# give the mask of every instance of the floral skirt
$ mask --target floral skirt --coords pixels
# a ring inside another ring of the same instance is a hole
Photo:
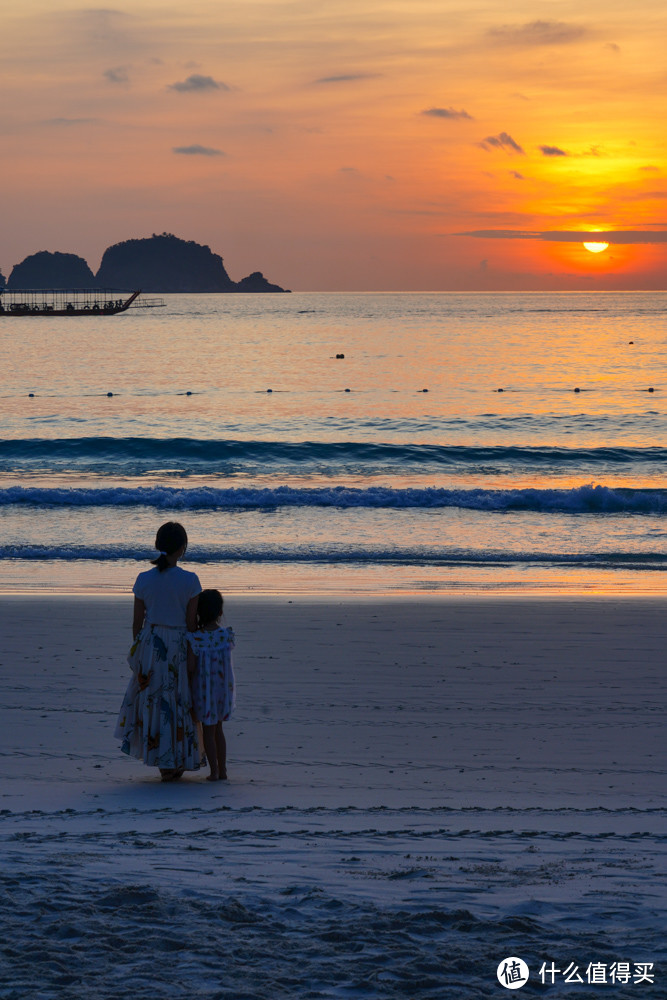
[[[198,770],[202,764],[196,724],[192,716],[192,703],[187,668],[187,646],[184,629],[153,625],[142,628],[131,648],[128,659],[132,672],[132,677],[126,691],[116,724],[115,737],[122,740],[121,750],[151,766],[168,769]]]

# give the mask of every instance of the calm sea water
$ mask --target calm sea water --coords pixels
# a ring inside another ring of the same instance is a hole
[[[182,520],[190,536],[189,560],[206,584],[231,592],[364,593],[605,591],[663,593],[667,590],[665,516],[667,293],[449,294],[298,294],[286,295],[171,296],[163,309],[106,317],[4,319],[1,326],[0,549],[2,590],[125,591],[153,550],[155,530],[164,519]]]

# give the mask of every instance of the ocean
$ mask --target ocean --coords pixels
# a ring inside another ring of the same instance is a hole
[[[525,996],[590,996],[599,988],[619,1000],[667,996],[664,980],[663,638],[661,601],[579,600],[579,596],[666,594],[666,294],[337,294],[167,296],[165,308],[105,317],[1,318],[0,587],[4,594],[40,594],[41,602],[4,598],[3,709],[0,911],[7,938],[0,952],[0,998],[117,999],[190,996],[217,1000],[360,997],[405,1000],[475,1000],[503,993],[497,977],[519,957],[531,966]],[[191,539],[185,561],[207,586],[254,599],[232,601],[240,708],[227,728],[231,781],[209,784],[200,774],[169,784],[121,753],[112,734],[125,683],[130,617],[125,600],[70,602],[61,595],[125,595],[153,555],[156,528],[168,518],[183,522]],[[386,596],[499,596],[500,601],[390,601]],[[566,595],[564,601],[507,601],[522,596]]]
[[[206,584],[236,594],[665,593],[665,513],[667,293],[379,294],[295,293],[287,295],[168,295],[164,309],[135,309],[114,317],[6,318],[3,325],[0,460],[1,585],[3,592],[122,593],[154,554],[154,533],[163,520],[180,520],[190,534],[187,561]]]

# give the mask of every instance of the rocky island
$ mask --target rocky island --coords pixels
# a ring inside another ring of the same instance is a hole
[[[7,283],[8,289],[47,288],[51,289],[72,288],[91,289],[95,287],[95,276],[86,261],[75,254],[55,252],[41,251],[26,258],[14,267]]]
[[[99,269],[95,275],[85,260],[74,254],[43,251],[29,256],[14,267],[7,282],[8,289],[50,289],[77,288],[140,289],[146,292],[174,293],[223,292],[271,292],[282,293],[288,290],[269,282],[261,272],[254,272],[238,282],[232,280],[225,269],[222,258],[207,246],[181,239],[172,234],[165,233],[147,238],[128,240],[106,248]]]

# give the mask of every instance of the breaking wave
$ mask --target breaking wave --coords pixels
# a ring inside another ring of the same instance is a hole
[[[534,512],[542,514],[616,514],[657,515],[667,512],[667,489],[614,488],[590,484],[570,489],[473,489],[368,487],[328,486],[308,488],[278,486],[273,488],[237,487],[222,488],[202,487],[187,489],[162,486],[138,487],[51,488],[19,486],[0,489],[0,506],[25,505],[47,508],[113,507],[151,507],[166,510],[266,509],[282,507],[311,507],[389,509],[426,509],[455,508],[487,512]]]
[[[667,567],[667,553],[622,551],[604,552],[572,552],[456,550],[437,547],[418,546],[407,548],[351,545],[289,546],[260,545],[255,547],[201,547],[188,551],[188,563],[305,563],[428,566],[479,567],[532,565],[581,567],[605,569],[648,570],[664,571]],[[143,561],[154,556],[154,552],[137,545],[116,546],[15,544],[0,546],[0,560],[103,561]]]
[[[490,465],[529,467],[536,468],[585,465],[623,467],[637,463],[659,463],[667,461],[667,447],[566,447],[502,445],[478,446],[439,444],[435,443],[348,441],[220,440],[186,438],[82,437],[50,439],[45,438],[0,440],[0,468],[29,465],[49,470],[62,467],[84,469],[112,462],[124,471],[175,468],[210,470],[218,468],[253,466],[270,467],[287,463],[299,465],[383,466],[476,467]]]

